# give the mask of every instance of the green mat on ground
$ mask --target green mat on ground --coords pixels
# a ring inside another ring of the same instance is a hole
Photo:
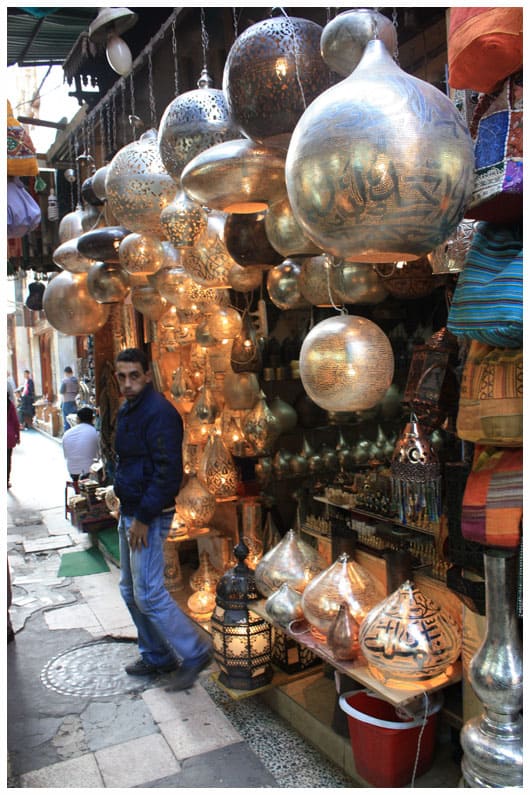
[[[119,535],[117,529],[106,529],[98,532],[97,537],[99,542],[113,559],[119,561],[120,557],[119,548]]]
[[[62,554],[61,561],[58,573],[58,576],[69,577],[88,575],[96,573],[107,572],[110,570],[101,552],[95,546],[82,551]]]

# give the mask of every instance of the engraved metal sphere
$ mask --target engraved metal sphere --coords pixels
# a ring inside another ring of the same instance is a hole
[[[106,201],[106,188],[105,184],[106,178],[108,171],[108,163],[95,171],[93,175],[92,186],[94,193],[98,199],[102,201]]]
[[[134,285],[131,291],[131,301],[136,310],[142,314],[150,320],[157,321],[168,311],[170,305],[158,292],[158,291],[149,285]]]
[[[78,205],[75,210],[65,215],[59,223],[58,231],[59,243],[62,243],[78,237],[85,231],[83,228],[83,219],[84,211],[81,205]]]
[[[228,273],[228,280],[231,288],[238,292],[249,292],[261,287],[263,279],[263,270],[256,266],[244,267],[238,264],[234,264],[230,269]]]
[[[316,404],[327,411],[355,411],[371,408],[381,399],[392,382],[394,371],[394,357],[389,339],[377,325],[368,319],[355,316],[341,315],[326,319],[315,325],[303,341],[300,353],[300,375],[305,391]]]
[[[119,302],[125,299],[130,290],[128,274],[119,266],[113,263],[99,262],[95,262],[88,271],[87,278],[87,289],[92,298],[102,304]]]
[[[159,153],[156,133],[153,129],[142,135],[139,140],[126,145],[116,154],[109,165],[105,183],[106,187],[107,203],[111,211],[121,224],[133,232],[148,234],[161,238],[165,236],[160,221],[160,213],[174,198],[176,185],[164,167]]]
[[[278,200],[286,195],[285,175],[285,152],[278,148],[254,142],[247,139],[237,139],[224,142],[208,149],[198,155],[186,165],[182,172],[181,179],[182,186],[188,195],[202,205],[227,213],[254,213],[267,208],[268,204]]]
[[[333,258],[323,254],[315,257],[304,258],[301,262],[301,268],[299,282],[300,291],[303,297],[311,304],[315,306],[326,307],[335,306],[342,303],[332,285],[332,273],[337,267]]]
[[[330,83],[329,71],[320,54],[320,41],[322,27],[313,22],[302,18],[278,16],[255,23],[240,34],[233,44],[226,59],[223,76],[223,87],[231,117],[245,135],[256,141],[275,140],[285,145],[303,111]]]
[[[121,226],[105,226],[100,228],[85,232],[78,238],[78,248],[82,254],[94,260],[101,261],[119,263],[119,247],[124,238],[129,234],[128,230]]]
[[[432,269],[433,273],[438,274],[457,273],[463,270],[474,237],[476,221],[471,219],[463,219],[449,239],[439,246],[432,252],[426,256]]]
[[[434,275],[427,256],[412,261],[377,265],[376,270],[386,290],[393,296],[402,300],[411,300],[428,296],[438,286],[443,277]]]
[[[301,293],[299,281],[300,279],[301,267],[298,263],[291,259],[287,259],[282,263],[272,268],[267,273],[267,289],[271,300],[278,308],[286,310],[304,307],[309,305]]]
[[[87,258],[79,251],[78,244],[78,237],[61,243],[53,252],[52,257],[55,264],[67,271],[74,273],[87,273],[93,263],[93,259]]]
[[[309,256],[321,254],[321,250],[305,233],[293,214],[289,199],[285,197],[269,205],[265,219],[265,227],[267,236],[273,248],[285,257]]]
[[[198,83],[199,88],[179,94],[165,109],[160,122],[158,135],[160,155],[165,168],[175,181],[179,180],[183,167],[202,151],[224,141],[238,137],[238,131],[229,114],[225,95],[222,90],[212,88],[210,79],[204,71]]]
[[[95,333],[105,324],[109,316],[110,306],[99,303],[89,294],[87,286],[87,274],[64,271],[55,276],[49,281],[43,296],[43,310],[50,325],[62,333],[74,336]]]
[[[333,293],[336,298],[336,303],[353,304],[375,304],[384,300],[388,294],[384,281],[378,274],[371,264],[341,261],[331,272],[331,282]]]
[[[323,30],[320,43],[322,58],[333,71],[342,76],[350,75],[353,70],[359,64],[368,41],[377,38],[382,40],[390,54],[394,54],[397,48],[397,34],[396,29],[390,20],[382,14],[373,9],[365,8],[359,8],[340,13],[327,23]]]
[[[81,186],[81,195],[83,199],[87,204],[95,207],[103,205],[103,201],[95,194],[93,186],[93,175],[89,176],[91,177],[86,178],[83,182]]]
[[[381,41],[370,40],[361,61],[350,76],[315,99],[303,114],[292,136],[286,159],[286,179],[289,199],[295,216],[307,235],[329,254],[349,261],[379,263],[415,259],[427,254],[449,237],[464,215],[474,185],[474,148],[468,129],[451,100],[435,87],[404,72],[394,62]]]
[[[160,222],[167,238],[177,248],[194,246],[207,227],[207,212],[201,205],[189,198],[184,191],[179,191],[173,201],[165,207],[160,216]]]
[[[226,216],[222,213],[213,210],[208,213],[207,228],[193,248],[186,248],[181,250],[181,264],[188,274],[200,284],[206,287],[229,288],[228,273],[234,262],[227,250],[224,241],[224,227]]]
[[[256,213],[232,213],[227,215],[224,230],[224,240],[228,251],[237,264],[243,266],[258,266],[265,268],[281,263],[284,258],[271,244],[266,233],[265,220],[267,213],[263,211]]]
[[[236,373],[229,371],[225,376],[223,386],[223,394],[227,407],[233,410],[248,410],[254,407],[260,395],[260,391],[259,382],[255,373],[246,372],[240,373]]]
[[[165,251],[162,245],[162,241],[148,235],[136,233],[131,233],[124,238],[119,247],[119,260],[122,267],[130,274],[152,274],[159,270],[164,265],[165,259]]]

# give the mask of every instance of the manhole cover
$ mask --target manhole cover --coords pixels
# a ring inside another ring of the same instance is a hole
[[[137,691],[150,683],[128,675],[123,667],[138,656],[137,643],[101,640],[96,641],[66,650],[49,661],[41,673],[41,681],[47,687],[61,694],[86,697],[101,697],[112,696],[132,691]]]

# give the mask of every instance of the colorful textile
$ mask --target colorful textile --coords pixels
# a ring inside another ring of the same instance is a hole
[[[523,320],[523,259],[522,226],[518,224],[506,225],[481,222],[476,225],[476,230],[463,270],[459,275],[448,315],[447,328],[457,336],[464,336],[497,347],[521,348],[522,344]]]
[[[35,148],[29,134],[23,125],[14,117],[11,104],[8,99],[7,104],[7,176],[34,176],[38,175],[39,171]]]
[[[523,11],[522,7],[467,7],[450,9],[448,39],[448,82],[451,87],[457,89],[467,89],[487,93],[495,90],[499,82],[505,80],[508,76],[521,69],[523,64]]]
[[[495,547],[516,548],[520,543],[522,528],[523,460],[523,448],[511,449],[501,449],[476,445],[472,469],[467,481],[463,499],[462,518],[462,535],[468,540]]]
[[[518,220],[522,215],[523,171],[523,74],[522,70],[508,79],[496,93],[480,96],[470,124],[470,133],[475,143],[475,175],[473,192],[466,213],[475,220],[488,220],[502,223]]]

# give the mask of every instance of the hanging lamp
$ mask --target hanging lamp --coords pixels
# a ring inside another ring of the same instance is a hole
[[[460,114],[449,98],[435,87],[402,71],[392,58],[381,40],[368,41],[361,61],[348,78],[324,92],[311,103],[296,126],[288,150],[286,162],[286,180],[289,199],[296,218],[308,236],[328,254],[356,262],[389,262],[415,259],[427,254],[448,238],[462,219],[470,198],[474,182],[474,149],[470,134]]]
[[[43,310],[50,325],[62,333],[74,336],[95,333],[105,324],[109,316],[110,305],[98,303],[87,291],[87,273],[72,273],[64,271],[51,278],[46,287],[43,297]]]
[[[92,298],[99,303],[116,303],[124,300],[130,291],[128,275],[123,269],[113,263],[99,262],[95,262],[90,268],[87,275],[87,289]]]

